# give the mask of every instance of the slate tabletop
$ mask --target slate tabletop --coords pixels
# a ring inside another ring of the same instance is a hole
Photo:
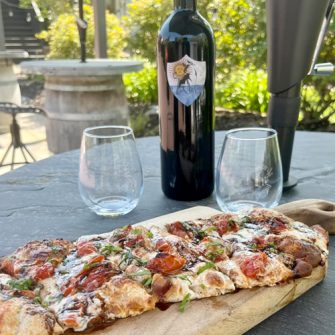
[[[80,197],[78,190],[79,151],[77,150],[53,156],[47,159],[23,167],[0,176],[0,255],[5,255],[13,251],[19,246],[30,240],[59,237],[70,239],[75,239],[84,234],[102,233],[127,224],[131,224],[187,208],[199,205],[209,206],[218,209],[214,195],[204,200],[193,202],[179,202],[168,199],[162,194],[160,181],[159,137],[147,137],[136,140],[144,171],[144,193],[136,209],[127,215],[116,219],[107,219],[98,217],[85,206]],[[309,334],[322,335],[335,335],[335,237],[330,238],[330,246],[329,270],[325,280],[292,303],[248,332],[249,335],[280,335],[284,334],[297,335]],[[335,201],[335,133],[306,132],[296,132],[291,169],[291,174],[300,181],[296,187],[283,194],[281,203],[308,198],[316,198]],[[224,132],[216,132],[215,149],[217,161],[223,142]]]

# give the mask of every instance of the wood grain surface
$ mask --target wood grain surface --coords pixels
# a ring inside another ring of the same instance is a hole
[[[178,303],[171,305],[167,310],[163,311],[156,309],[138,316],[117,320],[110,327],[91,333],[95,335],[216,335],[239,335],[247,331],[294,300],[325,278],[326,267],[318,266],[309,277],[293,280],[288,283],[271,287],[244,289],[237,292],[218,297],[208,298],[190,302],[184,313],[178,312]],[[198,206],[159,217],[136,224],[148,227],[155,225],[160,226],[175,220],[186,220],[209,217],[220,212],[210,207]]]

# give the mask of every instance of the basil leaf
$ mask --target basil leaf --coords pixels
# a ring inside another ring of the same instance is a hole
[[[107,256],[113,253],[119,253],[123,251],[123,249],[121,247],[115,246],[111,244],[107,245],[106,245],[102,247],[101,252],[103,254]]]
[[[212,262],[207,262],[207,263],[199,268],[197,272],[198,275],[205,271],[214,267],[215,267],[215,264]]]
[[[132,230],[131,233],[135,235],[141,235],[142,234],[142,230],[138,228],[136,228]]]
[[[152,283],[152,278],[150,277],[142,281],[142,285],[144,285],[146,287],[150,287]]]
[[[148,231],[146,235],[147,235],[148,238],[153,238],[154,236],[152,232],[150,231]]]
[[[189,276],[185,275],[181,275],[177,276],[177,277],[183,280],[185,280],[189,282],[191,284],[192,284],[191,279],[190,281]]]
[[[11,289],[24,290],[28,290],[32,289],[33,285],[33,282],[31,278],[24,278],[22,279],[14,280],[10,280],[8,281],[8,285],[9,285]]]
[[[97,266],[101,264],[102,263],[96,262],[92,262],[94,263],[85,263],[83,267],[83,270],[90,270],[92,268]]]
[[[191,296],[190,297],[190,293],[187,293],[184,297],[178,308],[179,312],[183,313],[184,312],[187,305],[189,304]]]
[[[143,269],[145,270],[140,270],[134,273],[128,274],[128,275],[132,277],[141,276],[151,276],[151,272],[149,270]]]

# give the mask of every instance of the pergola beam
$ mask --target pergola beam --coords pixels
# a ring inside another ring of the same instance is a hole
[[[93,7],[94,11],[94,49],[96,58],[107,58],[107,45],[106,24],[106,15],[105,13],[106,9],[106,5],[105,0],[92,0]]]

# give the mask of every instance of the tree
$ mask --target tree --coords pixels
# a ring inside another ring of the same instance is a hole
[[[223,73],[228,73],[237,67],[243,67],[251,65],[265,67],[266,48],[265,41],[265,0],[203,0],[198,3],[199,12],[209,21],[213,29],[216,40],[217,50],[217,60],[218,72]],[[128,41],[129,49],[134,54],[155,63],[155,45],[158,31],[163,22],[172,10],[172,0],[133,0],[128,6],[128,16],[123,19],[128,31]]]
[[[37,35],[38,38],[46,40],[48,42],[50,51],[47,56],[49,58],[79,58],[80,54],[80,44],[78,30],[75,17],[73,14],[64,13],[58,16],[51,24],[47,31],[43,31]],[[107,40],[108,48],[107,52],[109,57],[114,58],[122,57],[124,49],[126,45],[125,38],[125,32],[120,23],[118,18],[114,14],[106,13],[106,20]],[[88,25],[86,43],[87,57],[94,57],[94,26],[93,11],[92,7],[85,5],[84,8],[84,15]]]
[[[44,19],[49,19],[65,13],[69,13],[73,12],[74,4],[74,0],[56,0],[58,1],[50,0],[34,0],[41,11],[41,14]],[[31,0],[20,0],[20,6],[23,8],[28,8],[32,7],[32,5]]]

